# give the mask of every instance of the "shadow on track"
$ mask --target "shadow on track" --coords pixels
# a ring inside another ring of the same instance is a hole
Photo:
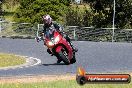
[[[40,64],[44,66],[49,66],[60,65],[67,65],[63,63],[54,63],[52,64]]]

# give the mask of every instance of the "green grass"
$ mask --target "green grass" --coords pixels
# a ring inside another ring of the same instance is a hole
[[[132,88],[132,84],[131,83],[129,84],[86,84],[82,86],[79,85],[75,82],[77,81],[72,80],[68,81],[64,81],[60,80],[62,81],[55,81],[49,82],[35,83],[24,83],[26,84],[22,83],[10,84],[0,84],[0,88]]]
[[[25,63],[26,61],[23,57],[12,55],[14,54],[6,54],[0,53],[0,67],[4,67],[17,65]]]

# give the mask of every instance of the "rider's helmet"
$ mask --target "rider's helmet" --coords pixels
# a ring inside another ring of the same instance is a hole
[[[42,18],[44,24],[46,25],[50,25],[52,22],[52,17],[51,19],[50,15],[44,15]]]

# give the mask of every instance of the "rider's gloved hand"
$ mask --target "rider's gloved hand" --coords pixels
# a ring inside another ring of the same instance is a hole
[[[36,38],[37,42],[41,41],[41,37],[36,37],[35,40]]]

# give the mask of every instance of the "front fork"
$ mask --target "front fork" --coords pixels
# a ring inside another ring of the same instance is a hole
[[[48,47],[47,52],[50,54],[52,54],[52,52]]]

